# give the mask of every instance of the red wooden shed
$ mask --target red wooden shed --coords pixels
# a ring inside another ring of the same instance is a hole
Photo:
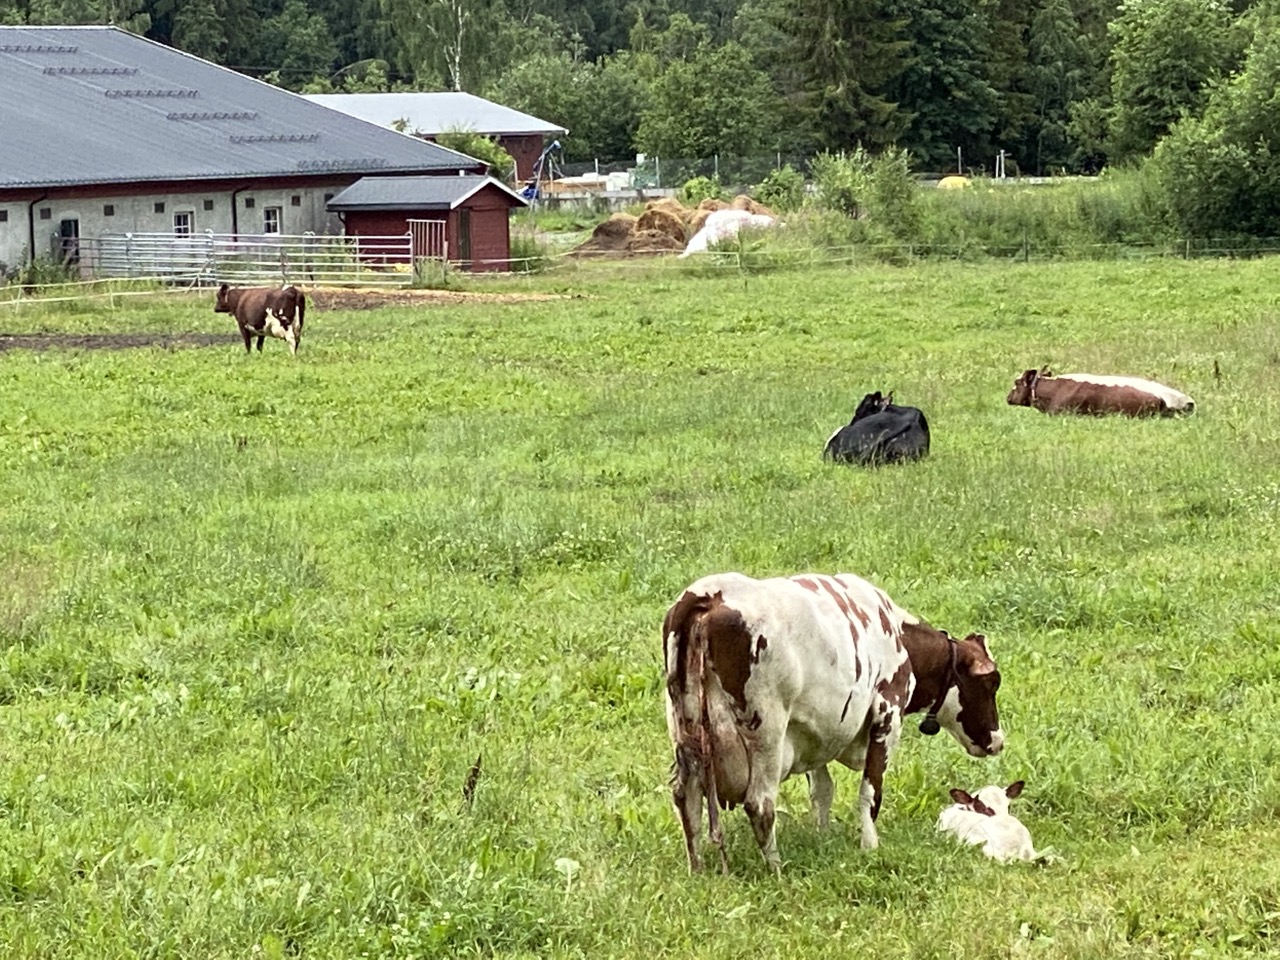
[[[467,175],[451,176],[364,177],[331,199],[326,208],[340,216],[346,235],[356,237],[414,236],[414,257],[442,258],[473,271],[509,270],[510,250],[509,218],[511,209],[527,203],[515,192],[491,176]],[[380,258],[385,262],[407,259],[400,250]],[[369,256],[376,246],[361,245],[362,256]]]

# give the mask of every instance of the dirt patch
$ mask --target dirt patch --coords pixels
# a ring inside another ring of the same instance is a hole
[[[74,334],[60,333],[0,334],[0,352],[23,349],[36,350],[56,349],[117,350],[157,347],[171,350],[186,347],[200,347],[223,346],[241,343],[240,337],[234,331],[228,334],[170,333]]]
[[[569,299],[568,294],[481,292],[401,288],[387,289],[318,287],[305,289],[310,306],[319,311],[338,310],[363,310],[392,305],[410,305],[486,303],[511,303],[540,302]]]

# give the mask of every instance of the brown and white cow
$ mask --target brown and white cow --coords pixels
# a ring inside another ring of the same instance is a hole
[[[1075,373],[1054,376],[1047,368],[1026,370],[1016,381],[1007,398],[1008,405],[1030,406],[1047,414],[1070,413],[1097,415],[1116,413],[1136,417],[1193,413],[1195,404],[1190,397],[1173,388],[1153,381],[1132,377]]]
[[[256,335],[258,351],[262,351],[264,339],[267,335],[284,340],[289,346],[291,354],[296,354],[304,324],[305,312],[305,295],[294,286],[275,288],[231,288],[224,282],[217,291],[214,312],[233,314],[243,338],[246,352],[250,352],[251,339]]]
[[[903,715],[928,710],[920,730],[932,734],[945,727],[974,757],[997,754],[1004,745],[995,700],[1001,677],[981,635],[957,640],[917,619],[868,582],[850,574],[808,574],[759,581],[735,572],[707,576],[688,587],[666,614],[663,627],[668,727],[675,749],[673,801],[683,829],[691,872],[702,868],[697,839],[706,798],[711,841],[719,848],[722,870],[727,869],[718,809],[743,805],[767,863],[777,873],[781,866],[775,835],[775,808],[780,782],[798,773],[808,774],[811,802],[819,827],[827,824],[835,788],[826,765],[834,760],[862,774],[860,802],[862,847],[878,846],[876,827],[887,761],[899,738]]]

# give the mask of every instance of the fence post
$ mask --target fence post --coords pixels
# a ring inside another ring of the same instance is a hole
[[[1029,262],[1029,242],[1026,228],[1024,226],[1022,242],[1022,252],[1024,264]]]
[[[655,156],[655,181],[657,189],[661,189],[660,157]]]
[[[205,231],[206,237],[206,251],[204,271],[211,283],[217,279],[216,274],[215,243],[213,232],[210,228]],[[197,285],[201,278],[198,271],[196,279]]]

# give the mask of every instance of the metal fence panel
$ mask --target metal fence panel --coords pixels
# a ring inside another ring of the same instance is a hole
[[[156,279],[190,284],[304,282],[323,285],[405,286],[412,281],[414,261],[435,252],[415,253],[412,234],[366,237],[318,235],[314,234],[251,236],[207,233],[194,235],[177,235],[165,233],[131,233],[80,240],[80,273],[93,278],[122,277]]]

